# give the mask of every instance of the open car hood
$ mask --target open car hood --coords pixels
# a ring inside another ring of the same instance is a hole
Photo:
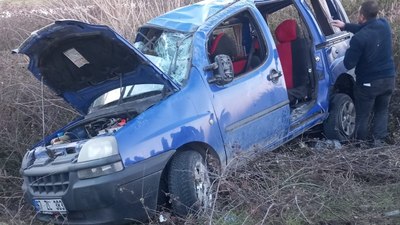
[[[35,32],[26,40],[21,45],[14,53],[21,53],[26,55],[30,58],[29,69],[37,79],[52,89],[82,114],[86,114],[90,105],[97,97],[110,90],[123,86],[128,85],[152,83],[153,84],[163,84],[171,90],[178,89],[178,85],[168,76],[146,58],[142,53],[109,27],[101,25],[93,25],[77,21],[66,20],[62,21],[57,21]]]

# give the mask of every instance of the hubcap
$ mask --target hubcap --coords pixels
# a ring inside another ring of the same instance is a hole
[[[196,193],[197,197],[200,202],[201,206],[207,208],[211,206],[212,202],[212,195],[210,189],[211,185],[209,176],[208,171],[206,167],[203,163],[199,162],[197,164],[196,162],[195,175],[195,183]]]
[[[355,129],[355,121],[356,115],[355,108],[353,103],[349,101],[350,102],[347,102],[343,105],[340,116],[341,116],[341,125],[342,131],[347,135],[345,136],[350,136],[354,133]]]

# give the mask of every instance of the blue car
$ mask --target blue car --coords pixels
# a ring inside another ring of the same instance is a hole
[[[346,71],[342,62],[351,37],[350,33],[338,30],[329,24],[332,18],[349,22],[340,0],[243,0],[229,1],[211,0],[180,8],[153,19],[139,29],[134,44],[130,43],[107,26],[89,24],[72,20],[57,21],[33,33],[15,52],[27,55],[30,59],[29,69],[38,80],[49,87],[79,112],[82,116],[35,145],[24,156],[21,172],[24,179],[23,188],[26,200],[34,206],[37,212],[37,219],[58,224],[116,224],[148,220],[162,206],[170,207],[176,215],[185,216],[211,206],[214,197],[212,184],[217,176],[237,154],[260,150],[271,151],[319,124],[328,138],[346,142],[354,133],[355,113],[352,90],[355,77],[353,71]]]

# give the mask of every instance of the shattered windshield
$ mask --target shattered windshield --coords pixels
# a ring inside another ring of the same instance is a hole
[[[178,32],[163,31],[162,33],[153,37],[149,37],[141,33],[138,34],[142,36],[146,39],[145,40],[136,42],[134,46],[147,56],[146,57],[166,74],[167,74],[174,79],[174,81],[182,85],[187,78],[190,60],[191,59],[190,52],[191,54],[192,35]]]

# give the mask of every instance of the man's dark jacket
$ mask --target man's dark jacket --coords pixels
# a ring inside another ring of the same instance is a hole
[[[378,79],[394,77],[396,73],[395,68],[392,49],[392,38],[391,29],[389,23],[384,19],[378,18],[380,19],[372,19],[361,25],[347,23],[344,29],[355,34],[350,41],[350,47],[347,51],[344,60],[344,66],[349,70],[356,67],[355,73],[357,77],[356,79],[358,84],[368,83]]]

